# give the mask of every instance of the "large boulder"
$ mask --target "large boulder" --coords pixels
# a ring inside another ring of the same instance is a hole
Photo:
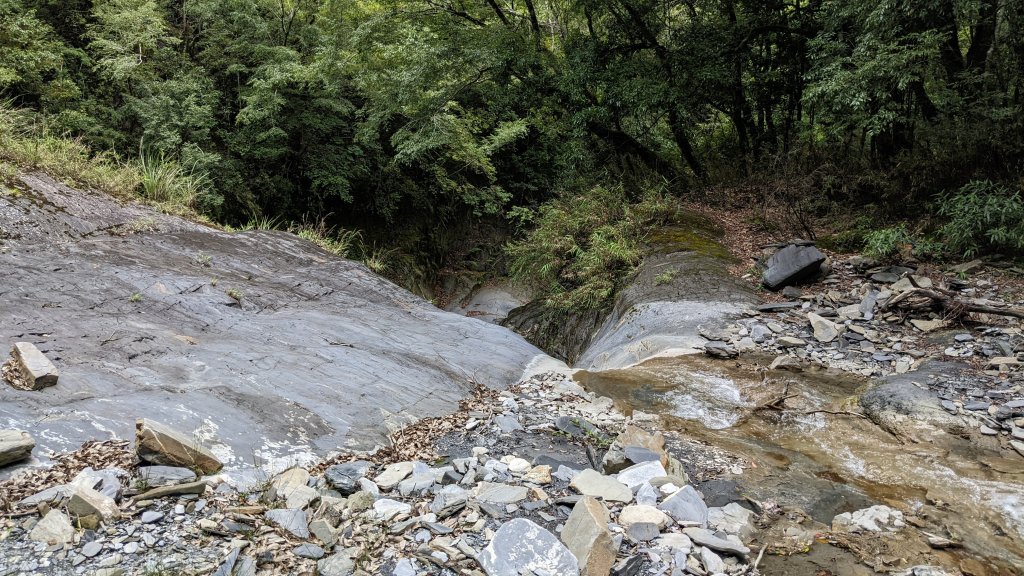
[[[136,424],[136,451],[142,461],[157,465],[185,467],[198,470],[205,474],[215,473],[222,468],[222,464],[212,452],[203,446],[199,440],[187,436],[160,423],[146,419],[137,419]]]
[[[508,521],[500,527],[487,547],[478,554],[477,559],[487,576],[519,576],[524,573],[532,573],[565,576],[579,576],[580,572],[576,557],[553,534],[527,519],[518,518]]]
[[[0,466],[26,459],[30,456],[35,446],[35,442],[29,434],[23,431],[17,430],[0,430]]]
[[[821,265],[826,260],[826,256],[814,246],[808,245],[790,244],[777,251],[766,261],[762,281],[765,287],[771,290],[776,291],[786,286],[798,283],[809,279],[819,274]]]

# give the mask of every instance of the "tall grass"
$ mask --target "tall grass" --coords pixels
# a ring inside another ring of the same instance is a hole
[[[189,211],[195,210],[198,198],[212,186],[206,174],[191,167],[182,165],[179,161],[167,157],[162,153],[142,150],[137,164],[141,177],[140,190],[143,198],[172,211],[184,210]]]
[[[322,218],[312,222],[305,222],[291,226],[291,231],[300,237],[313,243],[328,252],[344,258],[353,258],[357,249],[362,245],[362,234],[357,230],[338,230],[327,225],[326,220]]]
[[[0,157],[24,170],[41,170],[72,185],[98,190],[122,198],[139,198],[151,202],[164,211],[196,219],[204,219],[196,212],[198,198],[213,186],[205,174],[176,160],[154,152],[143,150],[137,159],[124,161],[111,151],[94,152],[81,139],[50,132],[44,117],[30,111],[14,108],[10,101],[0,103]]]
[[[93,153],[80,139],[49,133],[45,120],[28,111],[13,108],[10,102],[0,103],[0,157],[24,169],[44,171],[53,176],[73,184],[93,188],[113,195],[125,197],[134,195],[143,181],[139,168],[132,163],[122,161],[111,153]]]

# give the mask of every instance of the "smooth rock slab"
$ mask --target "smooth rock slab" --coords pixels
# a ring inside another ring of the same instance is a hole
[[[384,471],[373,480],[381,490],[390,491],[411,474],[413,469],[413,462],[406,461],[391,464],[386,467]]]
[[[667,514],[653,506],[647,505],[632,505],[624,507],[618,516],[618,523],[624,527],[629,528],[631,525],[639,523],[650,523],[656,525],[659,529],[663,529],[669,524],[671,520]]]
[[[591,469],[586,469],[577,474],[569,485],[584,495],[600,498],[608,501],[631,502],[633,495],[629,487],[612,476],[605,476]]]
[[[299,538],[309,538],[310,534],[308,528],[306,511],[297,509],[273,509],[265,512],[264,516],[267,520]]]
[[[654,540],[660,536],[660,529],[656,524],[648,522],[639,522],[631,524],[627,528],[627,534],[635,540],[643,542]]]
[[[380,499],[373,502],[373,510],[378,517],[384,520],[388,520],[401,514],[409,514],[412,510],[412,506],[406,503],[397,501],[392,499]]]
[[[814,313],[808,313],[807,316],[813,331],[815,339],[823,343],[833,342],[839,335],[839,330],[835,323],[825,319],[819,315]]]
[[[818,274],[822,263],[826,260],[826,256],[816,248],[812,246],[800,246],[791,244],[784,247],[772,255],[765,263],[766,268],[763,274],[762,283],[770,290],[778,290],[786,286],[806,280]]]
[[[638,463],[619,472],[616,476],[617,480],[627,485],[631,490],[636,491],[643,485],[649,483],[651,479],[667,475],[665,467],[657,460]]]
[[[174,485],[196,481],[197,477],[193,471],[187,468],[170,466],[145,466],[139,468],[139,477],[149,488]]]
[[[701,528],[692,527],[683,529],[683,533],[692,540],[696,544],[710,548],[715,551],[728,553],[746,558],[750,551],[748,547],[728,539],[719,538],[712,531]]]
[[[335,554],[327,558],[322,559],[317,562],[317,570],[318,576],[350,576],[355,571],[355,562],[343,551]]]
[[[486,548],[478,554],[477,559],[487,576],[519,576],[524,573],[533,573],[554,576],[579,576],[580,572],[576,558],[554,535],[531,521],[517,517],[502,525]]]
[[[77,486],[67,505],[67,512],[74,517],[82,517],[95,515],[106,521],[120,517],[120,510],[114,500],[86,486]]]
[[[136,424],[136,451],[142,461],[157,465],[176,466],[201,470],[205,475],[214,473],[222,468],[222,464],[210,450],[205,447],[197,440],[160,423],[147,419],[137,419]]]
[[[465,506],[468,501],[469,493],[466,489],[455,485],[449,485],[444,487],[436,494],[434,499],[430,505],[430,510],[440,519],[448,517]]]
[[[165,515],[164,513],[156,511],[150,511],[148,510],[143,512],[141,516],[141,521],[145,524],[149,524],[157,522],[162,519]]]
[[[747,540],[753,536],[755,529],[751,519],[753,512],[733,502],[723,507],[708,508],[708,523],[710,528],[738,536],[742,540]]]
[[[678,522],[697,522],[702,527],[706,527],[708,522],[708,508],[700,494],[689,484],[665,499],[658,507]]]
[[[317,560],[322,558],[325,554],[324,549],[313,544],[307,543],[300,545],[293,549],[293,554],[300,557]]]
[[[608,530],[609,514],[606,508],[593,497],[585,496],[578,501],[566,522],[561,534],[561,539],[575,558],[583,576],[605,576],[615,562],[617,549]]]
[[[34,344],[26,342],[16,342],[12,348],[11,353],[14,360],[14,364],[20,375],[22,385],[32,390],[38,390],[51,386],[56,385],[59,377],[59,372],[53,364]]]
[[[480,501],[496,504],[510,504],[519,502],[526,499],[528,495],[528,489],[523,486],[514,486],[503,484],[485,482],[481,482],[476,489],[476,499]]]
[[[0,431],[0,466],[26,459],[30,456],[35,446],[35,442],[31,436],[26,432],[18,430],[5,429]]]

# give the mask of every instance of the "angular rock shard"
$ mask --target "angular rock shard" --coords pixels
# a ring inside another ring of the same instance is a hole
[[[165,425],[148,419],[137,419],[136,424],[136,450],[140,459],[151,464],[184,467],[198,470],[205,474],[212,474],[221,469],[223,465],[210,450],[206,448],[197,440],[187,436]]]
[[[561,534],[561,539],[577,560],[581,576],[606,576],[615,562],[617,551],[608,528],[609,514],[606,508],[593,497],[585,496],[578,501],[566,522]]]

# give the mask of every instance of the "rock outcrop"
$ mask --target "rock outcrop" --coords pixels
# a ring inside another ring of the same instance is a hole
[[[384,443],[390,429],[420,417],[451,413],[476,383],[498,388],[514,383],[540,351],[505,328],[440,310],[371,272],[362,264],[337,257],[290,233],[266,231],[228,233],[97,193],[72,189],[41,174],[26,174],[15,185],[25,193],[0,195],[0,226],[4,231],[0,273],[4,280],[4,322],[0,323],[0,339],[9,346],[29,333],[47,334],[35,343],[60,359],[60,385],[29,394],[0,385],[0,422],[32,432],[32,424],[45,417],[47,435],[35,437],[41,449],[71,451],[97,434],[97,424],[113,437],[132,437],[133,418],[153,418],[179,430],[200,430],[204,442],[216,438],[215,452],[228,464],[251,463],[254,455],[306,461],[344,446],[368,448]]]

